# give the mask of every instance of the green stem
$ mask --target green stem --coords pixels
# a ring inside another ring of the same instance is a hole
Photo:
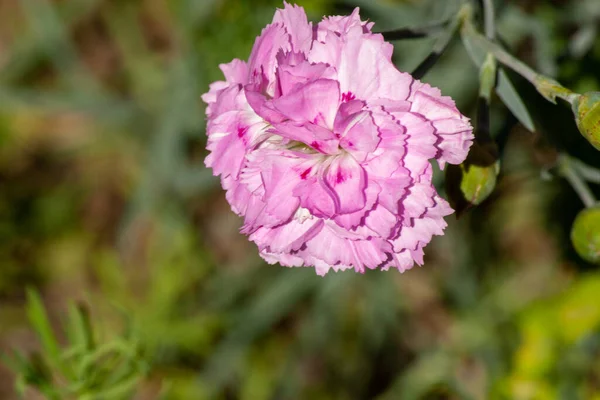
[[[600,184],[600,169],[598,169],[588,165],[577,159],[571,159],[573,164],[574,168],[576,168],[581,177],[587,181],[595,183]]]
[[[563,154],[559,158],[559,172],[570,184],[578,195],[586,207],[587,208],[593,207],[597,202],[589,187],[579,174],[576,168],[574,168],[573,161],[568,155]]]
[[[495,15],[494,11],[493,0],[483,0],[484,11],[484,15],[485,33],[486,37],[491,40],[495,40]]]
[[[485,60],[480,69],[480,85],[479,96],[485,99],[489,106],[491,98],[492,92],[496,84],[497,68],[496,61],[494,57],[491,53],[488,53]]]
[[[488,52],[485,60],[480,69],[480,97],[484,97],[489,108],[492,91],[496,85],[496,81],[497,71],[496,60],[494,56],[491,52]],[[483,4],[484,6],[485,34],[489,40],[493,41],[495,37],[495,21],[493,4],[492,0],[484,0]]]
[[[497,160],[497,148],[490,134],[490,106],[492,94],[497,82],[497,63],[493,54],[488,52],[484,61],[480,68],[480,82],[478,106],[477,113],[475,135],[477,143],[483,147],[486,147],[486,152]],[[490,40],[494,40],[495,30],[495,26],[493,5],[490,0],[484,0],[484,8],[485,30],[486,35]]]
[[[486,51],[493,54],[498,61],[510,68],[533,84],[539,92],[549,101],[555,103],[556,96],[572,104],[579,95],[562,86],[556,81],[537,72],[510,54],[500,46],[476,31],[471,19],[473,13],[468,10],[463,12],[462,27],[464,34],[468,35],[475,44]]]

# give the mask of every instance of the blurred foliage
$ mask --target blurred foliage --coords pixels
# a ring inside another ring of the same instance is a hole
[[[254,246],[237,232],[241,222],[232,214],[217,181],[204,166],[204,113],[199,97],[213,80],[220,79],[219,63],[247,57],[255,38],[271,18],[280,0],[0,0],[0,351],[21,354],[24,364],[73,347],[73,338],[60,332],[81,320],[77,311],[65,312],[73,300],[88,305],[91,324],[106,338],[127,337],[125,349],[143,348],[144,378],[136,386],[134,399],[367,399],[593,399],[600,390],[600,271],[579,259],[569,244],[569,228],[582,205],[573,190],[559,178],[544,182],[540,173],[553,167],[558,149],[600,168],[598,154],[578,132],[569,108],[549,104],[518,76],[505,72],[536,125],[536,134],[527,131],[492,97],[491,130],[498,143],[502,167],[492,196],[458,220],[450,219],[446,235],[436,238],[427,249],[426,266],[405,273],[370,271],[363,276],[350,272],[318,277],[311,268],[290,269],[263,264]],[[598,0],[496,1],[499,37],[517,57],[581,93],[600,89],[600,41],[596,40],[600,10]],[[449,17],[453,3],[433,0],[299,0],[314,21],[324,14],[347,13],[355,6],[381,30],[426,24]],[[463,113],[474,117],[478,90],[477,69],[456,40],[424,79],[455,99]],[[400,70],[411,71],[426,58],[434,42],[428,38],[395,43],[395,59]],[[39,317],[28,323],[25,289],[29,285],[40,290],[47,313],[44,331],[57,333],[54,345],[33,333],[41,329]],[[15,374],[0,365],[0,399],[15,399]],[[125,337],[124,314],[136,335]],[[26,398],[39,398],[42,389],[27,392]]]
[[[29,359],[17,351],[12,359],[7,360],[17,374],[15,387],[21,396],[27,396],[28,387],[35,388],[49,399],[62,399],[75,397],[79,399],[129,399],[136,389],[137,383],[144,375],[147,369],[137,341],[131,337],[131,332],[124,336],[105,343],[98,341],[97,334],[93,329],[87,310],[83,305],[70,305],[66,332],[69,339],[69,348],[62,350],[50,325],[45,308],[38,293],[30,290],[28,294],[27,316],[42,345],[42,353],[32,353]]]

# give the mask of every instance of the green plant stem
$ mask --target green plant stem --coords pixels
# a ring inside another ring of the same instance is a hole
[[[574,162],[568,155],[563,154],[559,158],[559,172],[570,184],[578,195],[586,207],[587,208],[593,207],[597,202],[593,194],[587,184],[579,174],[577,169],[573,166]]]
[[[493,54],[488,52],[483,63],[480,68],[480,77],[479,102],[477,112],[476,127],[475,131],[476,141],[481,145],[492,146],[496,149],[494,142],[490,134],[490,106],[492,94],[497,83],[497,63]],[[486,35],[490,40],[494,40],[495,30],[495,26],[493,5],[491,1],[485,0],[484,5],[485,31]]]
[[[480,69],[480,84],[479,97],[484,98],[489,106],[491,98],[492,92],[496,84],[497,67],[495,57],[490,53],[488,53],[485,60]]]
[[[484,20],[485,34],[488,39],[492,41],[495,40],[495,15],[493,3],[493,0],[483,0],[484,12]]]
[[[480,69],[480,91],[479,95],[485,99],[488,107],[490,102],[492,92],[496,84],[497,68],[495,56],[490,52],[488,52],[485,60]],[[485,35],[488,39],[493,41],[495,37],[495,31],[494,10],[492,0],[484,0]]]
[[[571,159],[574,168],[576,168],[578,172],[581,177],[589,182],[600,184],[600,169],[590,166],[577,159]]]
[[[579,95],[564,87],[554,80],[537,72],[510,54],[500,46],[478,32],[473,25],[472,20],[472,12],[468,7],[462,13],[462,26],[463,32],[471,38],[476,45],[486,50],[487,52],[492,53],[497,60],[525,78],[535,86],[539,93],[549,101],[555,103],[556,96],[572,104]]]

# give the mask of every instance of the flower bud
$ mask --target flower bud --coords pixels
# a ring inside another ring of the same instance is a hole
[[[483,167],[475,165],[465,166],[463,163],[463,178],[461,184],[461,190],[467,201],[474,205],[479,205],[491,194],[496,184],[496,178],[499,172],[499,161],[490,166],[483,166]]]
[[[573,224],[571,232],[571,240],[576,251],[584,260],[596,264],[600,264],[600,206],[595,206],[581,211],[577,216]]]
[[[464,211],[472,207],[480,204],[490,196],[496,186],[497,176],[500,169],[500,165],[497,156],[494,142],[484,145],[475,142],[472,147],[466,161],[462,164],[457,166],[453,165],[448,166],[446,172],[446,191],[448,195],[450,203],[456,211],[458,217]]]
[[[600,150],[600,92],[589,92],[577,97],[572,104],[572,108],[578,128],[582,134],[596,149]]]

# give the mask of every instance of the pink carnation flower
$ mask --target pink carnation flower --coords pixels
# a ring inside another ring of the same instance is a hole
[[[220,66],[227,80],[213,83],[203,99],[207,104],[209,154],[204,163],[220,178],[233,211],[244,218],[243,232],[257,244],[261,256],[268,262],[291,266],[314,266],[320,276],[331,270],[393,268],[403,271],[423,262],[423,249],[434,235],[441,235],[446,225],[443,217],[454,212],[447,202],[439,197],[432,183],[432,168],[428,160],[435,158],[443,169],[446,162],[456,164],[465,159],[473,137],[469,120],[459,112],[450,98],[441,96],[440,91],[397,70],[391,60],[393,48],[382,36],[371,32],[372,23],[361,21],[357,8],[350,16],[327,17],[316,26],[308,22],[303,8],[285,3],[285,8],[276,12],[272,23],[265,28],[257,39],[248,62],[236,60]]]

